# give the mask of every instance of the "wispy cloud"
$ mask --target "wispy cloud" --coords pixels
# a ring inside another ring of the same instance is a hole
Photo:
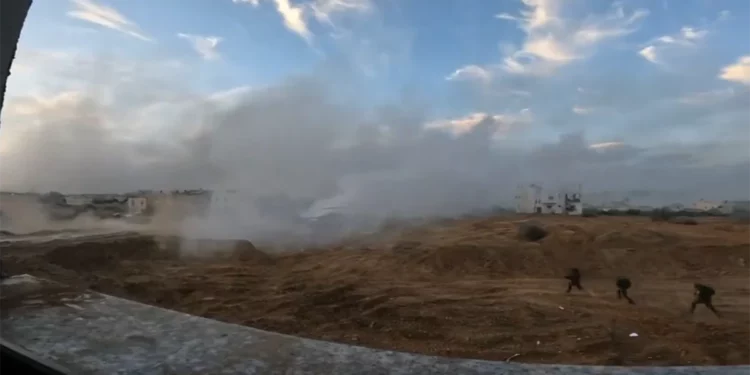
[[[92,0],[72,0],[75,9],[68,12],[68,16],[121,32],[130,36],[146,41],[153,41],[153,39],[142,33],[137,25],[114,8],[99,4]]]
[[[750,55],[746,55],[741,57],[733,64],[723,67],[718,77],[723,80],[740,83],[746,85],[750,85]]]
[[[458,69],[445,78],[446,80],[453,81],[459,81],[464,80],[468,81],[489,82],[492,77],[491,72],[486,69],[476,65],[468,65]]]
[[[314,16],[319,22],[326,23],[334,27],[331,16],[338,13],[349,13],[347,12],[364,13],[373,10],[373,5],[371,0],[316,0],[309,4],[309,8]]]
[[[336,14],[351,13],[365,13],[374,8],[371,0],[315,0],[304,2],[293,3],[289,0],[272,0],[275,6],[277,11],[281,16],[284,24],[287,29],[301,37],[308,43],[311,43],[314,36],[309,28],[308,20],[312,18],[320,23],[336,28],[335,24],[332,20],[332,16]],[[231,0],[235,3],[247,3],[256,7],[263,1],[272,1],[270,0]]]
[[[598,150],[604,150],[622,147],[625,144],[622,142],[600,142],[602,143],[597,143],[589,145],[590,150],[591,149]]]
[[[489,81],[498,73],[532,76],[546,76],[555,73],[558,69],[571,63],[590,57],[602,43],[630,34],[638,29],[640,21],[650,13],[645,9],[637,9],[628,13],[618,1],[604,14],[591,14],[576,18],[563,16],[562,9],[564,4],[558,0],[522,0],[525,9],[520,11],[518,15],[503,13],[495,15],[497,19],[515,22],[524,33],[525,37],[520,47],[505,48],[503,60],[498,64],[487,66],[468,65],[458,69],[447,78],[452,80],[467,79],[471,78],[483,82]]]
[[[285,27],[298,35],[304,39],[309,43],[312,39],[312,34],[309,30],[305,18],[304,8],[301,6],[295,6],[288,0],[274,0],[278,13],[282,16]]]
[[[695,47],[708,35],[708,31],[704,29],[697,29],[689,26],[685,26],[678,32],[674,34],[661,36],[649,42],[639,51],[639,55],[650,62],[656,64],[664,64],[663,57],[681,49]]]
[[[459,118],[438,120],[426,123],[425,129],[438,129],[447,131],[457,136],[476,131],[476,128],[483,125],[489,128],[492,138],[505,138],[510,132],[519,128],[529,126],[533,121],[532,112],[528,109],[524,109],[517,113],[499,114],[490,114],[482,112],[475,112]]]
[[[221,58],[217,48],[222,39],[222,38],[214,36],[204,36],[181,33],[178,33],[177,36],[184,39],[188,40],[191,44],[196,52],[205,60],[215,60]]]
[[[689,105],[712,105],[716,103],[733,97],[736,93],[734,89],[730,87],[730,88],[711,90],[693,93],[685,95],[679,98],[678,102]]]
[[[579,115],[585,115],[590,114],[594,112],[594,109],[592,108],[583,107],[579,106],[575,106],[572,108],[572,112]]]
[[[639,21],[650,13],[644,9],[638,9],[627,15],[621,4],[616,2],[606,14],[591,14],[582,19],[563,18],[561,10],[562,2],[553,0],[522,0],[527,9],[518,16],[503,13],[495,17],[505,20],[510,20],[518,23],[519,28],[525,32],[526,38],[521,48],[505,58],[503,62],[503,70],[513,74],[536,75],[545,75],[553,73],[557,68],[591,55],[595,47],[608,40],[624,36],[637,30]]]

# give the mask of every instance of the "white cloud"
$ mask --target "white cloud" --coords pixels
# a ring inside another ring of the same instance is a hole
[[[351,12],[360,13],[365,13],[370,11],[374,8],[371,0],[316,0],[309,4],[309,8],[314,16],[318,21],[332,25],[331,16],[337,13],[347,13]]]
[[[524,109],[517,113],[507,114],[496,114],[492,115],[484,112],[475,112],[459,118],[439,120],[426,123],[425,129],[437,129],[447,131],[457,136],[469,133],[475,131],[476,127],[483,123],[490,128],[493,138],[500,139],[505,138],[512,131],[521,127],[525,127],[531,124],[533,120],[532,112],[528,109]]]
[[[214,36],[204,36],[181,33],[178,33],[177,36],[184,39],[188,40],[191,44],[196,52],[205,60],[215,60],[220,58],[220,54],[217,50],[218,45],[222,40],[222,38]]]
[[[453,81],[460,81],[464,80],[471,81],[488,82],[491,80],[492,76],[491,72],[486,69],[476,65],[469,65],[458,69],[445,78],[446,80]]]
[[[304,9],[302,6],[296,6],[291,3],[290,0],[274,0],[278,13],[282,16],[285,27],[304,39],[309,43],[312,39],[312,35],[308,28],[305,18]]]
[[[114,8],[99,4],[92,0],[71,0],[76,10],[68,11],[68,16],[121,32],[130,36],[146,41],[152,41],[152,39],[143,34],[135,23],[128,19]]]
[[[678,102],[689,105],[711,105],[716,103],[733,97],[736,93],[733,88],[728,88],[724,89],[720,89],[698,92],[685,95],[679,98]]]
[[[589,145],[590,150],[591,149],[598,150],[605,150],[617,148],[624,146],[624,142],[618,142],[612,141],[614,142],[605,142],[597,143]]]
[[[373,7],[372,0],[316,0],[295,4],[288,0],[273,0],[276,7],[277,11],[282,17],[285,27],[289,30],[303,38],[306,42],[311,43],[313,38],[307,20],[312,17],[320,23],[324,23],[332,27],[336,27],[332,20],[332,16],[336,14],[355,13],[364,13],[370,11]],[[233,0],[234,3],[248,3],[255,7],[259,5],[261,1],[271,1],[269,0]]]
[[[652,46],[647,46],[639,51],[639,54],[644,58],[649,61],[653,63],[658,63],[657,56],[656,47]]]
[[[590,114],[594,112],[594,109],[592,108],[582,107],[578,106],[574,106],[572,109],[572,112],[579,115],[585,115]]]
[[[621,4],[615,3],[608,13],[601,15],[590,15],[582,19],[567,19],[561,15],[561,2],[553,0],[522,0],[528,10],[522,11],[518,17],[503,13],[495,17],[516,22],[527,35],[521,49],[505,57],[503,64],[504,70],[513,74],[536,75],[547,75],[572,62],[590,56],[596,47],[605,41],[630,34],[636,30],[638,21],[647,16],[648,10],[638,9],[627,15]]]
[[[627,15],[621,3],[615,3],[606,14],[590,14],[583,18],[575,18],[563,17],[561,1],[555,0],[522,0],[526,9],[517,16],[506,13],[497,14],[494,18],[516,22],[526,35],[525,39],[520,48],[506,48],[503,60],[499,67],[488,67],[482,68],[489,74],[481,74],[482,81],[490,80],[493,76],[492,72],[499,70],[518,75],[544,76],[552,74],[560,68],[575,61],[584,59],[592,55],[597,47],[606,41],[627,35],[637,30],[639,21],[650,13],[644,9],[637,9]],[[458,76],[456,73],[469,69],[477,72],[476,65],[469,65],[459,69],[449,77]]]
[[[722,68],[719,78],[723,80],[740,83],[746,85],[750,85],[750,55],[740,57],[734,64],[731,64]]]
[[[233,3],[248,3],[255,7],[256,7],[260,4],[260,0],[232,0]]]
[[[649,42],[638,53],[645,59],[654,64],[664,64],[664,58],[672,55],[686,48],[696,47],[708,35],[708,31],[704,29],[696,29],[692,27],[686,26],[680,29],[680,31],[672,35],[666,35],[656,38]]]

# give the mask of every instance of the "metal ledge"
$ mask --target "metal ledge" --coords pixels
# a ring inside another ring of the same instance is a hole
[[[0,373],[38,375],[73,375],[71,372],[55,363],[50,362],[50,361],[39,357],[27,351],[0,338]]]

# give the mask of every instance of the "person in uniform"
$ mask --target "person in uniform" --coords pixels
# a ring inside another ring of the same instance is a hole
[[[699,283],[695,283],[694,285],[695,293],[694,291],[695,297],[691,305],[690,313],[692,314],[698,304],[702,304],[709,308],[718,318],[720,315],[714,307],[712,303],[712,298],[716,291],[712,287]]]
[[[617,291],[617,295],[618,299],[625,298],[631,305],[636,303],[627,295],[627,291],[632,285],[631,281],[625,277],[618,277],[616,280]]]
[[[583,288],[580,283],[581,276],[580,271],[576,268],[571,268],[565,278],[569,281],[568,283],[568,287],[566,293],[570,293],[570,292],[574,286],[579,290],[583,290]]]

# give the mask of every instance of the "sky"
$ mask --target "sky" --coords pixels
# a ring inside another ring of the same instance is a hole
[[[241,188],[254,197],[276,195],[308,200],[340,198],[362,211],[383,213],[453,213],[511,202],[519,184],[537,183],[547,186],[582,184],[585,191],[632,190],[674,191],[693,199],[748,199],[750,178],[750,2],[731,0],[440,0],[35,0],[26,22],[9,82],[0,128],[0,188],[6,190],[61,191],[71,193],[119,192],[140,189]]]

